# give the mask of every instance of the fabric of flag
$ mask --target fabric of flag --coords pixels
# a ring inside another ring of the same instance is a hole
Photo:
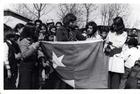
[[[57,72],[61,75],[62,79],[68,80],[66,81],[73,80],[74,82],[74,87],[77,88],[85,88],[89,89],[100,88],[108,88],[108,68],[107,59],[103,52],[103,41],[98,40],[96,41],[88,41],[64,42],[51,42],[43,41],[41,42],[41,46],[43,50],[44,54],[52,60],[54,64],[54,66]]]

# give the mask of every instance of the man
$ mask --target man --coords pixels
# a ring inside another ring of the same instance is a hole
[[[18,65],[17,67],[19,57],[20,55],[20,50],[18,44],[14,41],[16,41],[16,36],[18,36],[15,32],[9,31],[5,36],[5,41],[4,46],[5,54],[4,58],[5,56],[4,63],[4,89],[16,89],[16,82],[18,71]]]
[[[76,22],[77,19],[75,15],[71,13],[68,13],[63,19],[63,26],[58,29],[56,33],[56,40],[59,41],[74,41],[81,40],[85,40],[85,37],[77,30],[75,30]]]
[[[78,35],[81,35],[76,32],[79,32],[75,30],[75,25],[76,19],[77,19],[75,15],[71,13],[68,13],[63,19],[63,26],[60,27],[56,32],[56,41],[77,41],[78,39]],[[63,81],[61,77],[55,70],[54,68],[54,71],[51,73],[47,83],[48,86],[46,87],[50,89],[50,88],[57,89],[70,89],[74,88],[70,86]]]
[[[41,29],[42,23],[42,21],[40,20],[35,20],[34,25],[35,25],[35,29],[34,34],[37,42],[39,35]]]

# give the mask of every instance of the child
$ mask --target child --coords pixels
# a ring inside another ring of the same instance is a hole
[[[126,83],[127,79],[129,73],[131,68],[135,65],[135,61],[138,60],[139,56],[140,58],[140,52],[137,51],[139,51],[137,45],[138,45],[138,41],[134,38],[130,38],[132,39],[129,39],[127,43],[128,43],[128,48],[123,54],[124,61],[125,65],[125,73],[123,74],[119,88],[125,88]]]
[[[129,73],[129,74],[127,78],[125,89],[140,89],[140,59],[136,61],[134,66],[132,67],[130,72]]]

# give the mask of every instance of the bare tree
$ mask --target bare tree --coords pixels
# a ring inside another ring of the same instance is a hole
[[[86,20],[86,24],[89,20],[89,17],[91,13],[95,10],[96,10],[96,7],[98,7],[94,4],[90,4],[84,3],[86,4],[83,4],[85,12],[86,18],[85,16]]]
[[[112,23],[112,19],[116,17],[116,16],[120,16],[126,21],[129,15],[129,5],[127,4],[104,4],[102,5],[101,6],[101,12],[102,24],[105,25],[111,25]]]
[[[58,15],[60,18],[61,19],[65,18],[64,17],[67,13],[71,13],[75,14],[75,12],[76,4],[59,4],[59,8],[60,12],[59,10]]]
[[[39,19],[44,15],[48,14],[52,8],[48,10],[48,8],[49,4],[41,4],[43,3],[38,4],[32,3],[34,4],[22,4],[16,5],[17,7],[16,6],[15,11],[23,16],[24,16],[30,19],[34,20],[35,19]]]
[[[102,24],[104,25],[108,25],[108,20],[107,22],[108,18],[108,13],[109,7],[106,6],[108,5],[102,5],[101,10],[101,16]]]
[[[59,19],[60,17],[61,22],[62,20],[67,13],[73,13],[77,18],[77,22],[83,21],[82,20],[82,16],[83,14],[82,9],[79,4],[59,4],[59,11],[57,12]]]
[[[35,18],[34,15],[33,15],[28,11],[27,10],[23,4],[14,4],[13,7],[14,5],[14,10],[16,13],[21,15],[32,20],[36,19]]]
[[[31,5],[30,7],[26,4],[24,4],[24,7],[31,13],[35,16],[36,16],[37,19],[40,19],[41,16],[47,14],[46,10],[47,8],[47,4],[41,4],[43,3],[39,4],[32,4],[32,6],[33,10],[30,9]]]

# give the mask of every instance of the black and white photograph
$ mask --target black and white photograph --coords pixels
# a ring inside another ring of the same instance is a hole
[[[3,31],[3,39],[2,44],[4,49],[2,65],[3,66],[2,77],[3,81],[2,91],[15,90],[20,92],[19,90],[60,90],[117,90],[136,90],[140,89],[140,4],[122,3],[55,3],[33,3],[9,3],[3,6],[3,21],[2,25]]]

